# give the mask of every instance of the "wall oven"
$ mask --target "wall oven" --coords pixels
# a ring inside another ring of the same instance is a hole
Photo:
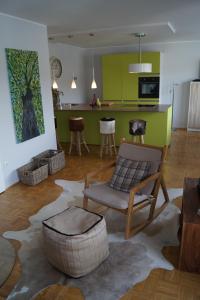
[[[138,89],[139,87],[138,94],[139,98],[159,98],[159,87],[160,79],[157,75],[156,77],[139,77],[138,80]]]

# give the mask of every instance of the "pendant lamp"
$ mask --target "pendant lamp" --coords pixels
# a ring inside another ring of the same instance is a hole
[[[73,74],[73,79],[71,83],[71,89],[76,89],[77,88],[75,80],[76,78],[74,76],[74,72]]]
[[[94,67],[94,56],[93,54],[92,63],[93,64],[92,71],[92,78],[91,89],[97,89],[97,85],[95,80]]]
[[[91,86],[91,89],[96,89],[97,87],[97,86],[94,75],[94,66],[93,69],[93,78]]]
[[[152,64],[150,63],[142,63],[141,60],[141,38],[147,36],[143,33],[136,33],[135,36],[139,38],[139,63],[133,64],[129,64],[129,73],[151,73],[152,71]]]

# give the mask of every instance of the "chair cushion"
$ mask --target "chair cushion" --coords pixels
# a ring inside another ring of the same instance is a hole
[[[151,161],[151,167],[149,173],[149,175],[156,173],[159,169],[162,158],[162,149],[154,148],[153,146],[151,147],[145,147],[139,144],[126,143],[122,143],[119,148],[118,155],[123,157],[127,159],[136,160]],[[144,194],[148,195],[152,192],[154,185],[155,181],[151,181],[153,182],[148,183],[145,187],[141,189],[141,193]]]
[[[151,162],[149,161],[139,161],[127,159],[123,157],[119,156],[117,160],[115,170],[111,179],[109,183],[108,183],[111,188],[124,192],[129,192],[131,188],[144,179],[149,175],[149,173],[151,166]]]
[[[104,184],[94,184],[90,185],[90,187],[85,189],[83,192],[85,196],[92,200],[101,204],[107,206],[120,209],[126,209],[128,208],[129,194],[124,192],[118,191],[109,187],[107,183],[102,183]],[[135,195],[134,200],[134,205],[148,198],[148,196],[144,195]]]

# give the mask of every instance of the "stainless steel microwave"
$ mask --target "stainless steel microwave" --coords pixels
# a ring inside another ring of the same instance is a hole
[[[139,98],[159,98],[159,88],[160,80],[159,76],[154,76],[156,77],[139,77],[138,80],[138,94]]]

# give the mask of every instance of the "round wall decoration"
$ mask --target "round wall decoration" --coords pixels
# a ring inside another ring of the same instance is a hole
[[[51,74],[52,78],[60,78],[62,73],[62,65],[60,59],[56,58],[58,57],[53,56],[50,58]]]

